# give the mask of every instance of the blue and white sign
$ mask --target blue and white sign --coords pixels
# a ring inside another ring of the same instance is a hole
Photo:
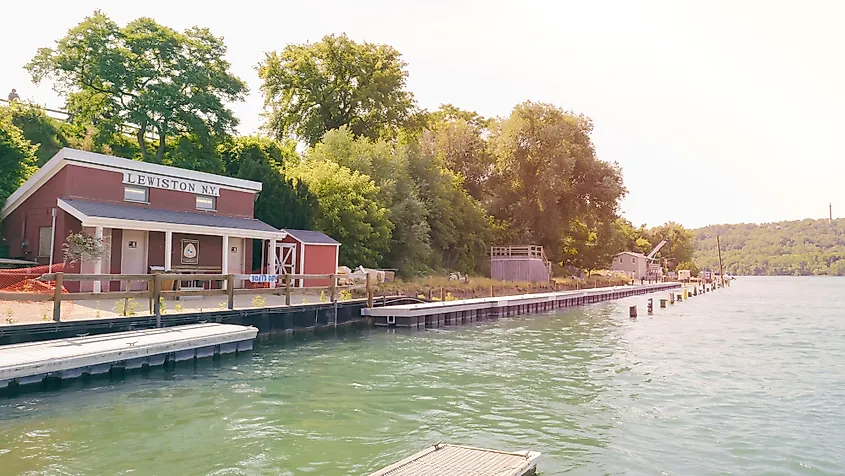
[[[275,282],[277,279],[277,275],[271,274],[250,274],[249,281],[253,283],[266,283]]]

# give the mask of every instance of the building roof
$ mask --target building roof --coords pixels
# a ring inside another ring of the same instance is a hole
[[[195,213],[136,207],[127,205],[97,202],[86,200],[63,198],[58,203],[59,207],[81,221],[84,226],[107,225],[115,220],[127,222],[128,226],[113,226],[123,228],[133,229],[153,229],[165,231],[219,235],[226,234],[258,238],[282,238],[285,233],[257,219],[213,215],[204,213]]]
[[[282,230],[298,241],[304,244],[321,245],[339,245],[340,243],[322,232],[310,230],[284,229]]]
[[[615,256],[618,256],[624,254],[625,254],[638,257],[647,258],[644,254],[638,252],[624,251],[619,253]]]
[[[207,183],[233,189],[256,193],[262,191],[262,183],[174,167],[137,161],[118,157],[67,148],[63,148],[47,162],[7,199],[0,214],[0,218],[4,218],[22,203],[33,193],[62,169],[66,165],[72,163],[80,166],[147,173]]]

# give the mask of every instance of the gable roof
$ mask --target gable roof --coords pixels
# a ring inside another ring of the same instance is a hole
[[[255,193],[262,191],[262,183],[174,167],[137,161],[123,158],[69,148],[63,148],[47,162],[7,199],[0,213],[0,218],[4,218],[21,204],[33,193],[62,169],[66,165],[71,163],[82,166],[91,167],[102,167],[107,169],[132,171],[156,174],[171,177],[202,182]]]
[[[633,256],[638,257],[647,258],[644,254],[636,252],[626,251],[624,251],[619,253],[615,256],[623,255],[624,254]]]
[[[319,245],[339,245],[340,243],[322,232],[310,230],[284,229],[282,230],[298,241],[304,244]]]
[[[206,234],[210,232],[215,235],[226,234],[259,238],[283,238],[285,233],[257,219],[214,215],[201,213],[184,212],[138,207],[113,203],[105,203],[78,199],[62,198],[58,202],[58,206],[82,222],[83,226],[92,226],[113,223],[117,221],[131,223],[127,228],[146,229],[158,229],[166,231]]]

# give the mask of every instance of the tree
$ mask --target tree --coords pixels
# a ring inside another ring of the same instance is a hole
[[[307,152],[307,163],[330,161],[371,177],[379,189],[380,204],[389,210],[388,218],[394,225],[390,240],[389,251],[385,256],[384,265],[388,267],[397,268],[402,276],[412,276],[423,272],[431,252],[429,236],[430,227],[427,221],[427,210],[418,193],[418,186],[410,175],[407,157],[397,151],[394,145],[383,140],[372,141],[364,137],[354,138],[348,127],[344,126],[339,129],[327,132],[322,141]]]
[[[487,261],[486,253],[492,241],[493,228],[498,225],[486,212],[480,202],[470,196],[463,187],[463,178],[446,168],[442,158],[437,152],[436,139],[430,131],[426,131],[419,141],[412,140],[403,144],[402,153],[406,155],[411,176],[419,187],[419,195],[426,206],[431,239],[432,255],[431,268],[438,269],[454,270],[466,273],[479,272]]]
[[[341,243],[339,257],[340,263],[353,267],[360,265],[377,267],[389,249],[389,242],[393,225],[388,218],[389,211],[380,204],[379,197],[380,190],[368,176],[329,161],[316,161],[297,165],[290,170],[291,174],[299,182],[303,182],[316,197],[318,209],[315,219],[315,227],[333,237]]]
[[[261,182],[263,187],[254,205],[254,217],[277,228],[310,229],[314,226],[315,211],[317,207],[317,199],[309,190],[307,184],[301,181],[296,182],[285,175],[289,168],[298,166],[299,160],[292,143],[282,144],[267,138],[253,137],[240,137],[219,146],[218,150],[224,164],[224,174],[234,177]]]
[[[432,132],[436,146],[437,153],[441,155],[447,167],[463,177],[464,188],[475,198],[482,201],[485,197],[484,192],[486,184],[493,170],[494,160],[488,149],[486,139],[489,135],[489,129],[490,121],[473,112],[464,111],[450,105],[443,105],[441,109],[431,115],[429,127]]]
[[[598,230],[617,219],[619,201],[626,192],[618,165],[602,161],[597,158],[590,138],[592,123],[587,117],[566,112],[550,104],[527,102],[515,107],[511,115],[496,125],[491,141],[496,160],[496,168],[490,180],[493,197],[490,202],[490,210],[497,219],[510,222],[517,237],[522,242],[543,245],[548,255],[553,261],[563,261],[566,245],[574,239],[578,239],[580,226],[590,230]]]
[[[293,136],[311,146],[317,144],[326,132],[346,125],[356,137],[362,136],[372,139],[393,135],[412,115],[415,105],[412,94],[405,89],[407,75],[406,66],[397,50],[387,45],[354,42],[344,35],[326,35],[320,42],[286,46],[282,52],[269,52],[257,69],[263,82],[261,89],[265,97],[265,106],[269,111],[268,129],[280,139]]]
[[[649,233],[651,238],[651,246],[657,246],[661,241],[666,240],[667,244],[662,247],[656,256],[668,261],[671,267],[680,263],[693,261],[695,250],[695,236],[694,232],[687,230],[680,224],[673,222],[669,222],[664,225],[652,228]]]
[[[1,108],[0,113],[0,204],[5,203],[6,199],[26,181],[36,170],[37,159],[36,154],[37,147],[25,139],[21,130],[13,124],[11,115],[7,108]]]
[[[48,116],[42,108],[32,104],[16,101],[8,106],[10,116],[13,124],[20,129],[26,139],[37,146],[36,156],[38,166],[42,165],[50,159],[62,148],[70,145],[70,140],[61,122]]]
[[[224,59],[226,48],[221,38],[213,36],[208,29],[194,27],[179,33],[148,18],[138,18],[122,28],[98,11],[70,30],[53,48],[42,48],[26,67],[36,84],[46,78],[53,80],[56,91],[66,97],[68,109],[78,121],[86,121],[94,125],[104,134],[120,131],[127,126],[137,127],[135,134],[143,160],[162,163],[168,139],[181,134],[192,134],[201,138],[229,133],[238,121],[224,103],[243,100],[247,88],[244,82],[229,72],[230,64]],[[154,141],[154,155],[149,154],[147,141],[151,135]]]

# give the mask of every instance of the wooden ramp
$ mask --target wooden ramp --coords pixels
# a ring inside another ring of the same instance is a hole
[[[12,384],[22,385],[40,382],[46,378],[70,379],[82,376],[109,373],[113,368],[126,369],[137,369],[222,354],[251,350],[258,331],[256,327],[225,324],[207,323],[164,328],[150,329],[0,346],[0,390]]]
[[[536,473],[536,466],[540,453],[528,451],[513,453],[464,446],[445,444],[438,444],[371,474],[370,476],[515,476],[532,475]]]

